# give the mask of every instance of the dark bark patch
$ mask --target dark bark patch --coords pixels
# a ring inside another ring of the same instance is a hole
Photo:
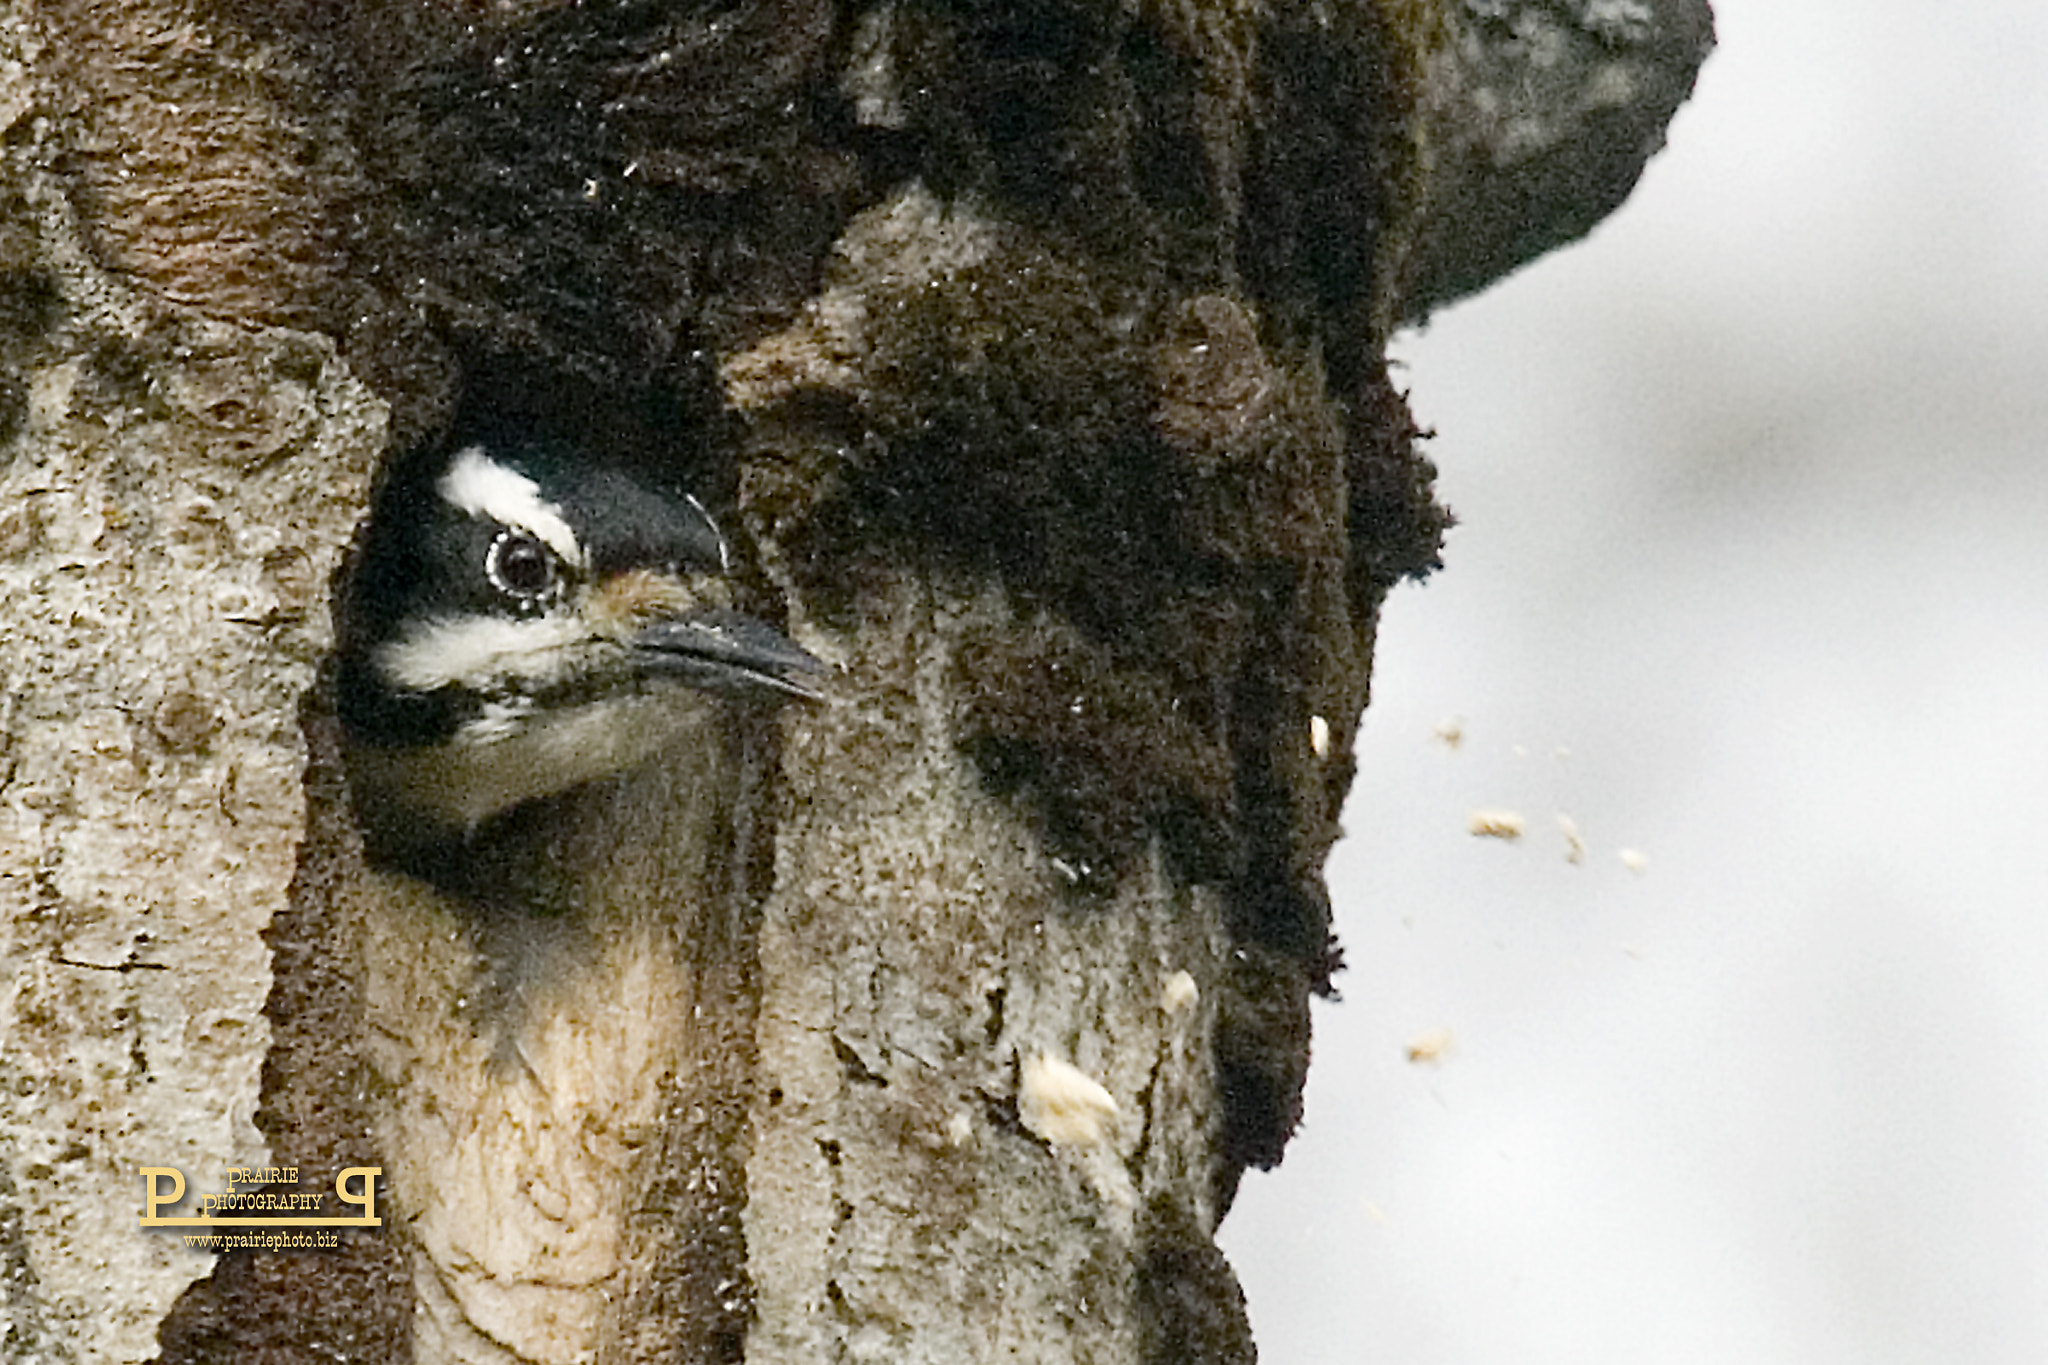
[[[265,931],[273,956],[274,983],[265,1011],[273,1030],[256,1120],[279,1163],[300,1166],[302,1191],[329,1190],[342,1167],[381,1165],[372,1129],[372,1084],[352,1045],[360,1015],[347,910],[347,851],[354,843],[352,821],[339,780],[338,736],[331,718],[309,714],[308,851],[291,888],[290,906]],[[160,1327],[161,1360],[170,1365],[208,1365],[225,1359],[273,1365],[312,1359],[406,1362],[411,1358],[412,1271],[400,1236],[388,1218],[383,1228],[342,1229],[337,1249],[295,1252],[245,1251],[222,1254],[210,1276],[189,1286]]]
[[[1213,1191],[1219,1211],[1228,1209],[1243,1170],[1250,1165],[1266,1170],[1278,1164],[1303,1112],[1302,1095],[1310,1054],[1309,973],[1299,959],[1256,947],[1239,949],[1231,970],[1222,983],[1214,1040],[1217,1088],[1222,1107],[1223,1133],[1218,1149]]]
[[[1136,1299],[1143,1365],[1255,1365],[1257,1356],[1241,1288],[1224,1255],[1184,1205],[1163,1196],[1149,1203],[1141,1223],[1142,1257],[1137,1268]]]

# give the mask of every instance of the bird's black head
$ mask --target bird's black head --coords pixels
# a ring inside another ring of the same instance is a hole
[[[467,828],[514,805],[644,764],[703,720],[706,693],[759,698],[817,698],[822,664],[771,627],[731,608],[728,546],[697,500],[544,447],[492,451],[473,445],[407,463],[394,472],[376,501],[341,616],[337,708],[352,745],[358,801],[389,802],[406,818]]]

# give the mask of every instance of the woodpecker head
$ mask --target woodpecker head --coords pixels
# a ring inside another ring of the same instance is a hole
[[[377,499],[342,617],[336,704],[350,744],[350,780],[365,818],[423,839],[464,833],[518,805],[641,766],[704,726],[716,714],[716,698],[818,701],[823,664],[768,625],[730,608],[727,543],[694,497],[663,493],[621,472],[572,462],[550,448],[487,451],[475,445],[400,468]]]

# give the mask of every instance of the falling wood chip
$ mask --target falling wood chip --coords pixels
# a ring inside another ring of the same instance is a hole
[[[1583,864],[1587,851],[1587,845],[1574,819],[1566,814],[1559,812],[1556,817],[1559,828],[1566,842],[1566,861],[1575,865]]]
[[[1441,1062],[1450,1050],[1453,1042],[1451,1029],[1439,1027],[1421,1034],[1410,1040],[1406,1047],[1406,1055],[1409,1062],[1416,1064],[1435,1064]]]
[[[1468,815],[1468,830],[1473,836],[1513,841],[1519,840],[1525,831],[1525,819],[1519,812],[1505,810],[1475,809]]]

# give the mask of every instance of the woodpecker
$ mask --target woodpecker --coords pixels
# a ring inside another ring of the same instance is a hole
[[[729,545],[695,497],[660,491],[624,471],[593,465],[547,445],[492,450],[465,444],[443,455],[406,461],[376,498],[340,619],[336,705],[349,745],[349,781],[364,824],[413,845],[470,837],[491,819],[544,797],[646,765],[713,722],[722,698],[745,701],[822,700],[823,664],[766,623],[731,608]]]

